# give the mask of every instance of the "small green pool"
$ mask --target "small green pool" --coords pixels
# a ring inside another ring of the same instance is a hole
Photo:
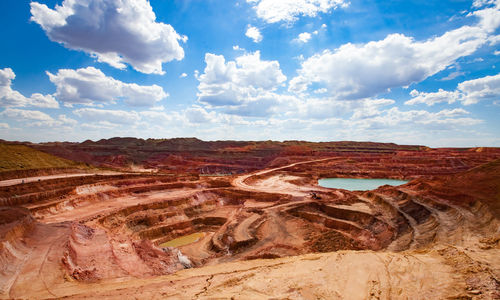
[[[343,189],[353,191],[361,191],[372,190],[384,185],[389,185],[396,186],[404,184],[408,182],[404,180],[386,179],[370,179],[348,178],[327,178],[318,180],[318,185],[323,187],[330,188]]]
[[[196,242],[205,236],[205,233],[201,232],[197,233],[195,233],[177,238],[161,244],[158,246],[163,247],[178,247],[190,244]]]

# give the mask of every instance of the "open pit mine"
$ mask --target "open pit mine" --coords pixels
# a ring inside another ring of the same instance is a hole
[[[279,142],[206,142],[194,139],[146,140],[127,138],[115,138],[95,142],[34,144],[3,141],[0,173],[0,299],[282,299],[500,299],[500,148],[434,149],[422,146],[351,142],[312,143],[295,141]],[[407,180],[406,184],[395,186],[384,185],[373,190],[359,191],[320,187],[317,180],[324,178],[381,178]]]

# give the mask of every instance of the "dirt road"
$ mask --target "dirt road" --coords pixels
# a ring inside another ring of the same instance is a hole
[[[289,194],[295,196],[302,196],[307,195],[310,188],[306,187],[299,187],[288,183],[282,179],[287,179],[287,177],[274,176],[270,178],[263,181],[256,185],[248,185],[245,181],[251,177],[256,176],[267,174],[276,171],[285,169],[299,165],[304,164],[312,163],[329,160],[338,159],[339,158],[324,158],[322,159],[311,160],[293,163],[285,166],[264,170],[253,173],[243,175],[239,176],[232,181],[233,185],[243,190],[260,192],[275,193]]]
[[[80,173],[62,174],[42,176],[31,177],[14,179],[0,181],[0,187],[7,186],[15,185],[23,183],[27,183],[31,182],[47,180],[54,179],[62,178],[79,177],[99,175],[117,175],[122,174],[124,173],[107,171],[106,172],[98,171],[100,172],[86,173]]]

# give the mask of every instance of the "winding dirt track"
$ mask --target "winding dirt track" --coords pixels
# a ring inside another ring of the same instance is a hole
[[[250,185],[245,182],[248,179],[254,176],[264,175],[275,171],[282,170],[299,165],[331,160],[337,159],[339,158],[322,158],[324,159],[311,160],[293,163],[285,166],[269,169],[264,170],[252,173],[239,176],[235,178],[232,182],[233,185],[243,190],[258,192],[274,193],[289,194],[293,196],[303,196],[307,195],[310,188],[304,187],[304,188],[293,185],[292,189],[290,189],[291,185],[285,183],[277,176],[272,177],[264,184],[254,185]]]
[[[117,175],[122,174],[124,173],[116,172],[94,172],[92,173],[80,173],[62,174],[42,176],[30,177],[14,179],[0,181],[0,187],[7,186],[17,185],[17,184],[33,182],[54,179],[65,178],[78,177],[82,177],[98,175]]]

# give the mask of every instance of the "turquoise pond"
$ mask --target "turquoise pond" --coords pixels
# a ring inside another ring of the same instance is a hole
[[[327,178],[318,180],[318,184],[323,187],[329,188],[333,188],[349,190],[354,191],[361,191],[372,190],[384,185],[389,185],[396,186],[404,184],[408,182],[403,180],[385,179],[367,179],[345,178]]]

